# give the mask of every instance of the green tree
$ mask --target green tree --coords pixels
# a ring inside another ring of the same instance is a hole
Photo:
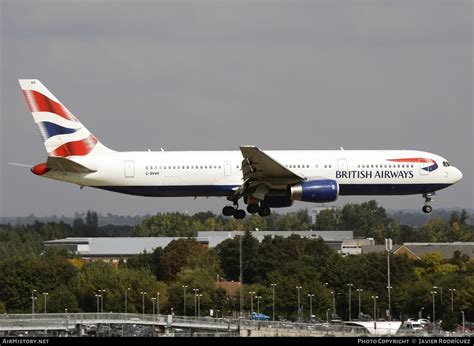
[[[258,255],[259,243],[257,239],[252,236],[251,232],[247,229],[241,239],[242,243],[242,265],[243,281],[247,284],[255,283],[256,281],[260,280],[256,269],[258,265]]]
[[[337,209],[333,208],[331,209],[327,209],[319,211],[316,218],[316,229],[319,230],[338,230],[340,226],[339,222],[340,216],[340,211]]]
[[[72,292],[66,287],[66,286],[62,285],[48,293],[46,304],[47,312],[50,313],[64,313],[66,308],[68,312],[79,312],[80,310],[76,298]],[[37,312],[44,312],[44,295],[39,295],[37,303]]]
[[[238,281],[240,274],[240,248],[239,237],[236,237],[232,239],[227,239],[220,243],[216,246],[215,250],[219,258],[224,275],[227,280],[231,280]]]
[[[458,324],[457,321],[456,315],[449,309],[447,309],[444,314],[442,320],[441,326],[444,331],[449,331],[451,332],[456,330]]]
[[[166,285],[157,281],[154,275],[148,271],[136,269],[119,269],[108,263],[97,261],[84,266],[76,277],[71,283],[71,290],[75,295],[83,311],[97,311],[97,303],[96,294],[102,293],[103,297],[103,301],[104,311],[125,311],[125,294],[127,294],[127,307],[128,312],[142,312],[142,296],[139,292],[147,292],[145,304],[146,310],[151,313],[152,308],[149,298],[155,297],[158,292],[160,293],[160,303],[162,308],[165,308],[168,300]],[[106,289],[105,294],[98,291]]]
[[[197,313],[197,298],[194,294],[203,294],[199,298],[200,304],[201,316],[206,315],[208,310],[213,307],[213,302],[215,302],[216,290],[215,277],[212,276],[210,272],[203,268],[185,268],[177,274],[176,281],[170,285],[169,292],[170,301],[169,302],[169,307],[173,307],[175,312],[182,314],[184,306],[183,301],[183,297],[184,291],[182,286],[187,286],[186,295],[187,315],[194,315],[195,310]]]
[[[186,267],[195,268],[201,267],[212,273],[213,275],[220,274],[219,260],[215,251],[206,249],[194,239],[179,239],[177,240],[173,240],[163,251],[161,257],[159,268],[160,278],[167,282],[174,281],[177,273]]]

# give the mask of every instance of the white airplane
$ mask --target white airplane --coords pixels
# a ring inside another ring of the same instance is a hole
[[[443,189],[461,180],[463,175],[460,170],[450,165],[444,157],[427,152],[408,150],[321,150],[263,151],[254,146],[241,146],[239,151],[174,151],[117,152],[106,147],[92,134],[81,123],[38,79],[21,79],[20,84],[34,120],[38,126],[48,155],[47,161],[34,166],[31,170],[35,175],[81,185],[127,194],[152,197],[188,197],[209,196],[226,197],[232,204],[224,207],[222,211],[224,215],[242,219],[247,214],[237,206],[240,199],[247,205],[247,211],[252,214],[257,213],[261,216],[269,216],[270,208],[289,207],[295,200],[319,203],[333,202],[341,195],[400,195],[421,194],[425,200],[423,211],[428,214],[432,211],[431,202],[435,191]]]

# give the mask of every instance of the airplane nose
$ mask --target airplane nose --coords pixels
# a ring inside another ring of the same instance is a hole
[[[455,183],[461,180],[463,176],[462,172],[458,169],[454,167],[453,174],[453,178]]]

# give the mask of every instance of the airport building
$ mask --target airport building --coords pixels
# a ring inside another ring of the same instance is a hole
[[[474,258],[474,242],[454,242],[450,243],[405,243],[402,245],[393,245],[392,253],[395,255],[405,255],[413,259],[421,259],[421,257],[429,253],[438,253],[443,261],[446,261],[452,258],[456,252],[467,255],[471,258]],[[385,245],[364,245],[362,248],[362,254],[386,252]]]
[[[87,261],[98,260],[104,260],[109,262],[116,263],[127,258],[141,254],[145,252],[150,253],[158,247],[165,248],[171,241],[179,239],[187,239],[183,237],[85,237],[83,238],[69,238],[45,241],[44,243],[45,247],[62,247],[78,255],[83,259]],[[322,238],[327,245],[334,250],[342,254],[361,254],[363,245],[373,244],[373,239],[353,239],[353,231],[304,231],[284,232],[256,231],[252,231],[252,235],[260,242],[266,237],[270,237],[281,236],[286,238],[292,235],[298,235],[302,237],[311,239]],[[236,236],[243,235],[244,232],[235,231],[231,232],[197,232],[193,238],[197,240],[202,246],[212,248],[216,246],[227,239],[232,239]]]

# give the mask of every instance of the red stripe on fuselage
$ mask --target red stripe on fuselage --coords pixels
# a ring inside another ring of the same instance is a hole
[[[29,107],[31,112],[48,112],[56,114],[68,120],[79,122],[70,111],[65,107],[63,105],[52,100],[46,96],[36,91],[32,90],[23,90],[24,95]]]
[[[398,162],[404,162],[408,163],[408,162],[412,163],[412,162],[416,163],[420,162],[425,163],[436,163],[434,160],[425,158],[403,158],[401,159],[387,159],[387,161]]]
[[[57,148],[53,151],[49,153],[49,156],[63,157],[72,156],[82,156],[86,155],[93,149],[97,142],[97,140],[94,135],[90,135],[90,136],[82,140],[70,142],[62,145]]]

